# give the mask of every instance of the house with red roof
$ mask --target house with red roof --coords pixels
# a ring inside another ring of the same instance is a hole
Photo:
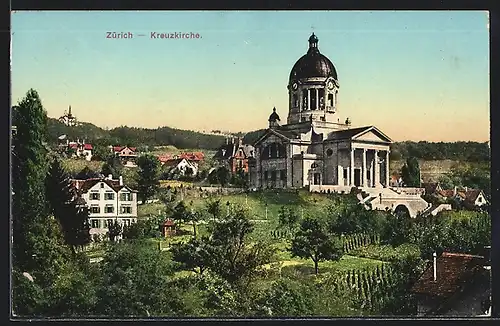
[[[467,187],[462,188],[454,187],[454,189],[449,189],[437,191],[437,195],[447,199],[451,198],[455,199],[462,203],[465,207],[470,208],[481,207],[489,203],[484,193],[481,189],[471,189]]]
[[[66,144],[60,144],[61,148],[62,148],[66,151],[70,150],[72,153],[73,157],[79,158],[83,158],[88,161],[91,161],[93,148],[92,144],[85,142],[85,140],[81,141],[78,139],[75,143],[74,141],[70,142],[70,141],[66,139]]]
[[[123,164],[133,166],[135,166],[135,162],[138,155],[136,147],[122,146],[110,146],[111,151],[118,157],[122,160]]]
[[[180,157],[174,158],[164,159],[160,160],[163,169],[169,174],[178,174],[182,176],[197,176],[199,166],[197,161],[189,160],[185,158]]]
[[[91,227],[90,231],[91,235],[97,234],[103,236],[109,231],[108,226],[116,221],[123,226],[129,225],[137,221],[137,191],[132,189],[123,183],[123,178],[120,176],[118,180],[114,180],[111,175],[106,178],[93,178],[85,180],[71,180],[72,189],[76,199],[80,205],[86,205],[89,210],[90,223]]]
[[[489,259],[489,250],[485,250],[485,256],[472,255],[461,253],[457,253],[443,252],[438,258],[436,254],[432,261],[424,272],[411,288],[411,292],[415,297],[417,301],[417,315],[422,316],[444,315],[453,316],[475,316],[484,315],[490,307],[491,285],[491,273],[490,275],[491,265]]]

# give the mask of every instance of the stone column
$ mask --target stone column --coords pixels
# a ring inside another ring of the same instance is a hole
[[[350,163],[349,180],[349,186],[353,186],[354,184],[354,149],[351,144],[350,155]]]
[[[389,155],[390,151],[388,149],[386,152],[385,166],[386,182],[386,187],[389,187],[389,179],[390,181],[389,174]]]
[[[316,101],[315,99],[316,103],[315,103],[316,105],[316,110],[319,110],[319,89],[317,88],[315,89],[316,93]]]
[[[374,163],[375,159],[373,158],[370,163],[371,164],[370,173],[371,178],[370,179],[370,185],[368,186],[373,187],[375,186],[374,181],[375,176],[374,175],[374,165],[375,167]]]
[[[374,183],[374,187],[379,187],[380,185],[380,171],[379,154],[378,156],[379,152],[378,150],[375,150],[375,155],[374,159],[375,169]]]
[[[307,96],[307,109],[305,110],[310,110],[311,108],[310,109],[310,104],[311,100],[310,99],[311,95],[311,91],[309,88],[307,91],[308,95]]]
[[[365,147],[363,150],[363,164],[362,181],[362,186],[365,187],[367,186],[367,163],[366,159],[367,151]]]

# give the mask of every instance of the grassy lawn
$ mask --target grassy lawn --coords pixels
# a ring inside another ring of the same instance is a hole
[[[62,164],[66,171],[72,174],[74,174],[78,173],[86,167],[88,167],[93,171],[101,171],[103,163],[105,162],[97,161],[88,161],[81,159],[67,158],[62,160]]]
[[[325,207],[330,201],[325,195],[317,194],[312,194],[306,191],[292,192],[275,192],[267,191],[263,193],[235,194],[214,196],[221,199],[224,214],[227,209],[227,202],[235,205],[239,205],[248,209],[250,215],[250,219],[261,220],[266,219],[272,222],[272,226],[278,219],[279,210],[283,205],[294,210],[299,214],[305,215],[303,216],[320,214]],[[205,209],[205,199],[193,198],[193,206],[197,209]]]
[[[164,204],[160,202],[155,202],[157,203],[151,203],[139,205],[137,205],[137,209],[138,219],[145,218],[147,218],[151,216],[156,216],[160,213],[163,214],[162,212],[166,211],[165,210],[165,206]]]

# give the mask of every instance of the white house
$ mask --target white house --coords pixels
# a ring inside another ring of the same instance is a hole
[[[180,158],[176,159],[172,159],[162,162],[163,167],[168,170],[169,173],[173,173],[177,172],[184,176],[185,175],[189,174],[188,170],[190,169],[191,170],[191,174],[189,175],[193,176],[197,175],[198,171],[198,165],[196,162],[183,158]]]
[[[91,230],[90,235],[98,234],[105,235],[108,231],[108,225],[117,221],[121,226],[129,225],[137,221],[137,193],[138,192],[123,184],[123,178],[120,176],[119,180],[113,180],[111,175],[106,178],[96,178],[84,180],[71,180],[78,196],[84,200],[89,210]]]

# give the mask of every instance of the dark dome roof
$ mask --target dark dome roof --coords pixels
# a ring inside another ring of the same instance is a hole
[[[274,106],[273,111],[273,112],[270,116],[268,120],[268,121],[272,122],[270,121],[280,121],[280,117],[279,116],[276,112],[276,108]]]
[[[309,39],[309,48],[308,52],[297,61],[293,67],[290,74],[290,80],[296,79],[316,77],[332,77],[337,80],[337,73],[335,68],[332,62],[325,56],[320,53],[318,47],[318,39],[313,33]]]

